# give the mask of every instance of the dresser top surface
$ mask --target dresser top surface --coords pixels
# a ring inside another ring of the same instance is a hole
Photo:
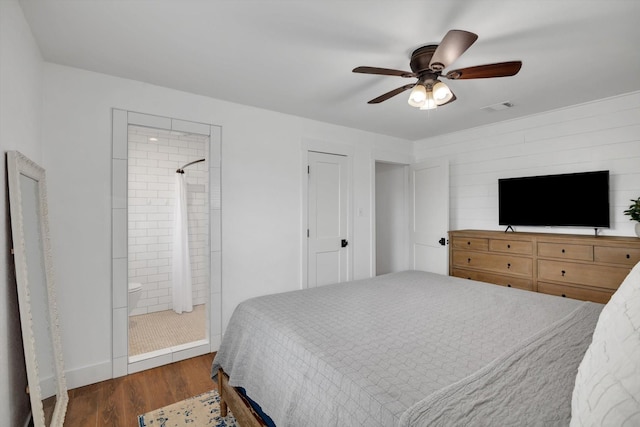
[[[561,242],[570,243],[612,246],[621,245],[640,248],[640,238],[636,237],[622,236],[599,236],[553,233],[519,232],[510,232],[486,230],[481,230],[466,229],[462,230],[449,230],[450,237],[466,237],[495,239],[522,240],[530,241],[532,240],[548,242]]]

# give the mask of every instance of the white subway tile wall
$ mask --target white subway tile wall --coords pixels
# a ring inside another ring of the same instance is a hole
[[[128,125],[128,281],[142,283],[142,294],[136,307],[131,311],[130,316],[172,309],[172,244],[176,170],[187,163],[204,158],[208,160],[190,166],[185,169],[188,191],[189,246],[190,250],[193,288],[193,305],[205,304],[209,293],[210,256],[209,237],[209,136]]]

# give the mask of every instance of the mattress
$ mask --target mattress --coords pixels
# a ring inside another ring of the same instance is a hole
[[[579,301],[424,272],[406,271],[358,281],[254,298],[241,303],[233,313],[212,367],[212,377],[221,367],[228,374],[230,385],[244,388],[279,427],[292,426],[366,425],[373,426],[446,425],[459,415],[466,425],[482,425],[494,410],[491,405],[508,409],[498,412],[502,421],[510,413],[551,420],[549,424],[566,425],[570,417],[571,392],[578,365],[588,345],[602,305]],[[525,384],[523,378],[534,379],[527,390],[530,395],[517,398],[527,403],[535,395],[544,394],[545,398],[534,410],[521,411],[507,408],[512,402],[500,395],[500,390],[510,390],[503,383],[496,389],[490,388],[491,379],[503,378],[515,384]],[[480,420],[475,421],[459,413],[433,413],[432,407],[476,407],[486,401]],[[561,363],[554,364],[538,356],[545,354]],[[545,381],[549,377],[565,378],[556,382]],[[485,390],[490,394],[484,395],[476,390]],[[550,387],[541,394],[542,386]]]

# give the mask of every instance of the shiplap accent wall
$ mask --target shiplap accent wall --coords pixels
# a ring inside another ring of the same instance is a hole
[[[130,316],[172,309],[172,273],[175,202],[175,180],[176,170],[189,162],[204,158],[208,159],[209,136],[129,125],[128,134],[128,265],[129,282],[142,283],[142,294],[136,307],[131,308]],[[192,293],[193,305],[205,304],[209,290],[209,253],[208,164],[204,162],[189,166],[186,170],[189,238],[192,279]],[[157,140],[150,141],[150,136]]]
[[[415,160],[439,157],[446,157],[450,163],[450,229],[478,229],[501,230],[505,227],[498,226],[498,179],[523,176],[553,174],[600,170],[610,170],[610,194],[611,228],[602,230],[601,235],[634,235],[633,222],[622,213],[630,204],[630,199],[640,197],[640,91],[620,96],[536,115],[418,141],[414,143]],[[517,231],[536,231],[581,234],[593,234],[594,229],[517,227]],[[580,206],[576,206],[576,215],[580,215]]]

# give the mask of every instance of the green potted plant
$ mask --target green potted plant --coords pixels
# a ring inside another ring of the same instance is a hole
[[[624,211],[624,214],[630,216],[630,220],[636,221],[635,228],[635,232],[638,237],[640,237],[640,196],[637,200],[630,199],[633,203],[628,209]]]

